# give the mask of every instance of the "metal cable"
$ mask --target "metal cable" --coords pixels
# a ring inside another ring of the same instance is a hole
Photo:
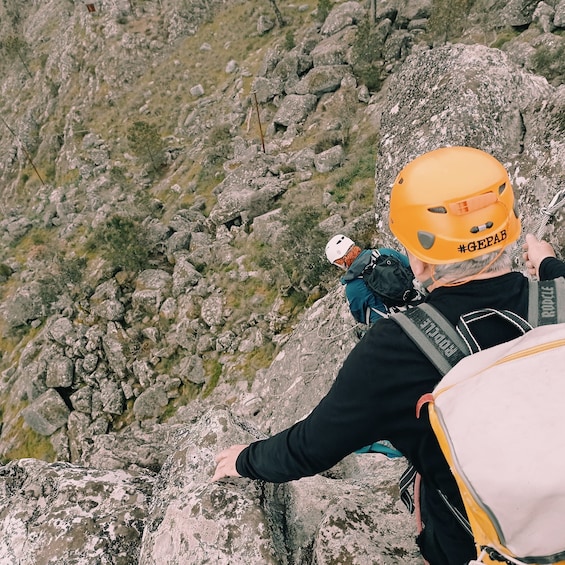
[[[565,189],[560,189],[554,196],[548,205],[540,208],[540,217],[527,232],[532,233],[540,240],[545,236],[547,227],[548,225],[553,219],[558,210],[565,205]],[[517,265],[521,265],[522,245],[517,245],[514,253],[513,262]],[[525,230],[520,240],[522,244],[526,234]]]

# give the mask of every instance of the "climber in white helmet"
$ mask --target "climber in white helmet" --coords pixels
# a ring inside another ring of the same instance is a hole
[[[390,248],[367,249],[363,250],[350,238],[342,234],[331,237],[326,246],[325,251],[328,261],[346,271],[339,281],[345,286],[345,292],[351,313],[356,321],[370,326],[382,317],[387,317],[392,308],[402,306],[407,302],[412,301],[417,296],[416,291],[412,291],[414,278],[409,266],[408,257]],[[371,279],[367,278],[374,268],[377,261],[380,267],[372,274],[378,276],[379,288],[372,287],[370,283]],[[399,299],[395,301],[389,301],[387,295],[391,297],[391,292],[399,292]]]

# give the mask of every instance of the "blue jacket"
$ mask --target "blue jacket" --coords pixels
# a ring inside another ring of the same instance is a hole
[[[382,301],[367,287],[364,281],[361,277],[362,272],[371,260],[372,250],[368,249],[362,251],[349,268],[345,274],[341,277],[340,282],[345,285],[345,291],[351,312],[356,321],[366,324],[372,324],[382,317],[387,315],[389,311]],[[404,255],[392,249],[386,248],[379,248],[377,251],[383,255],[392,255],[398,258],[404,265],[409,266],[408,258]]]

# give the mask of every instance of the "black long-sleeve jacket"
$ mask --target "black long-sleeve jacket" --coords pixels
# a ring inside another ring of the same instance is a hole
[[[268,439],[253,443],[240,454],[235,465],[241,476],[273,482],[285,482],[325,471],[349,454],[378,440],[387,439],[408,458],[428,484],[438,488],[454,501],[458,500],[457,488],[436,440],[424,410],[417,419],[415,406],[421,396],[432,391],[440,378],[439,373],[396,323],[385,318],[374,325],[348,356],[328,393],[305,419]],[[425,300],[434,306],[453,324],[457,323],[459,316],[472,310],[489,307],[510,310],[526,318],[528,306],[528,279],[520,273],[513,272],[496,277],[472,281],[461,286],[436,288]],[[476,332],[483,349],[518,336],[496,317],[490,317]],[[540,279],[547,280],[565,276],[565,263],[553,258],[545,258],[540,267]]]

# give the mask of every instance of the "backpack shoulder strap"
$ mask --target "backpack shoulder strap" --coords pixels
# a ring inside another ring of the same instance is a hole
[[[469,350],[464,341],[453,326],[442,314],[429,304],[425,303],[390,316],[406,333],[441,373],[444,376],[456,363],[469,354]]]
[[[371,252],[371,260],[370,265],[373,266],[376,261],[381,255],[381,254],[378,249],[372,249]]]
[[[362,278],[366,275],[372,271],[378,258],[382,254],[376,249],[371,249],[369,254],[366,254],[363,262],[362,263],[358,257],[357,261],[359,264],[357,269],[352,269],[353,265],[355,265],[355,261],[348,271],[351,275],[348,280],[353,280],[357,278]]]
[[[471,349],[459,333],[442,314],[429,304],[424,303],[403,312],[396,313],[389,317],[404,329],[406,333],[443,375],[447,373],[459,360],[471,353]],[[528,313],[528,321],[533,327],[558,323],[565,323],[565,278],[561,277],[556,279],[543,281],[530,281]]]
[[[528,320],[533,327],[537,326],[561,323],[565,322],[565,278],[561,277],[556,279],[541,281],[529,281],[529,288]]]

